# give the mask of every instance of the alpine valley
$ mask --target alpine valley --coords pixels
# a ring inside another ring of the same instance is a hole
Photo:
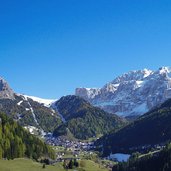
[[[59,100],[47,99],[43,99],[14,92],[4,79],[0,77],[0,158],[9,159],[24,157],[30,158],[40,162],[57,166],[63,170],[69,169],[84,170],[89,171],[85,166],[93,162],[91,166],[95,168],[94,170],[132,171],[137,170],[144,171],[149,170],[145,166],[152,170],[159,171],[171,169],[171,123],[171,68],[167,67],[162,67],[155,71],[147,69],[129,72],[117,77],[112,81],[106,84],[101,88],[76,88],[75,95],[62,96]]]

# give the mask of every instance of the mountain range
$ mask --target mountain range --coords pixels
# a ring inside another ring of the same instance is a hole
[[[131,116],[140,116],[143,114],[154,110],[164,102],[171,97],[171,69],[168,67],[162,67],[155,71],[147,70],[147,69],[136,71],[131,71],[116,78],[111,82],[107,84],[101,89],[76,88],[76,96],[72,95],[64,96],[57,100],[42,99],[37,97],[24,95],[15,93],[4,79],[0,78],[0,110],[15,120],[21,125],[27,129],[33,134],[44,135],[49,132],[54,134],[54,136],[65,135],[75,138],[82,139],[87,139],[102,136],[111,132],[120,132],[117,130],[124,126],[121,132],[133,125],[129,124],[127,128],[128,122],[122,117]],[[138,123],[144,115],[134,122],[134,124]]]
[[[13,91],[5,80],[1,78],[0,85],[0,111],[5,113],[16,121],[22,126],[29,130],[32,134],[44,136],[48,133],[52,133],[56,136],[58,135],[62,136],[63,135],[74,138],[82,139],[86,139],[95,137],[100,136],[113,130],[117,129],[121,126],[125,125],[127,122],[123,119],[117,115],[109,114],[101,109],[93,106],[90,103],[79,97],[73,96],[65,96],[57,100],[51,100],[38,98],[33,96],[29,96],[16,93]]]
[[[117,115],[126,117],[129,116],[138,116],[143,114],[154,108],[156,106],[162,103],[171,97],[171,68],[167,67],[162,67],[155,71],[145,69],[143,70],[131,71],[120,76],[119,76],[112,81],[106,84],[101,88],[76,88],[75,93],[76,96],[79,96],[90,102],[93,105],[101,108],[107,112],[117,114]]]

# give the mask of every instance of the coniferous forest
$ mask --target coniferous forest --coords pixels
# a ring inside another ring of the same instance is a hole
[[[7,116],[6,114],[2,113],[0,113],[0,159],[3,158],[11,159],[23,157],[28,157],[37,160],[42,157],[47,157],[54,158],[54,154],[53,150],[42,141],[38,138],[32,135],[19,125],[12,119]]]

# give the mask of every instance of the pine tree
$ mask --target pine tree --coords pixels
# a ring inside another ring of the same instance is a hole
[[[74,164],[72,160],[73,159],[71,159],[68,165],[69,169],[73,169]]]

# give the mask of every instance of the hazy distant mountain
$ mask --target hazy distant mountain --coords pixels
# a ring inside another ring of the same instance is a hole
[[[77,88],[75,92],[76,95],[82,97],[87,100],[92,104],[101,108],[108,112],[113,113],[124,116],[142,115],[150,110],[154,107],[162,103],[166,100],[171,97],[171,68],[167,67],[163,67],[156,71],[147,70],[147,69],[135,71],[131,71],[116,78],[112,82],[108,83],[102,88],[98,89],[94,88]]]

